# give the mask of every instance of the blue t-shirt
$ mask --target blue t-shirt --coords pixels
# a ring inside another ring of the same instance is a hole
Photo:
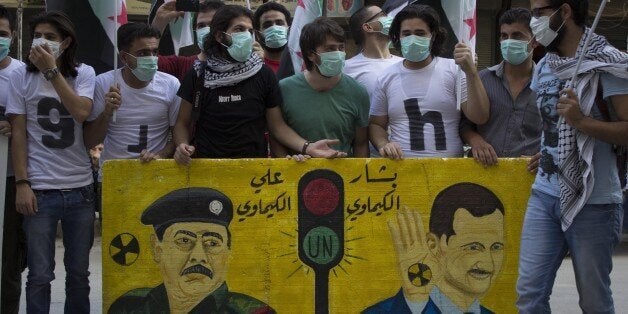
[[[556,197],[560,197],[560,188],[558,178],[558,125],[559,116],[556,111],[556,107],[559,97],[559,93],[566,83],[556,77],[544,58],[539,62],[531,83],[531,89],[537,93],[537,105],[541,113],[543,123],[541,143],[541,158],[536,178],[532,188]],[[586,204],[601,204],[622,203],[622,196],[616,164],[616,156],[611,144],[596,139],[593,156],[593,166],[594,184],[592,193]],[[619,78],[604,72],[600,77],[603,88],[603,97],[610,103],[609,96],[628,94],[628,80]],[[600,120],[605,120],[598,107],[594,105],[591,111],[591,117]]]

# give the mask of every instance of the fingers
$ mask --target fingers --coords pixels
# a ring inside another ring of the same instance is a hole
[[[475,160],[479,163],[486,167],[494,165],[498,163],[498,158],[495,152],[491,146],[486,147],[480,147],[472,150],[473,155]]]
[[[311,156],[307,155],[300,154],[297,154],[293,155],[288,155],[287,154],[286,159],[290,160],[294,160],[297,162],[303,162],[311,158]]]
[[[528,171],[532,173],[536,173],[538,169],[540,163],[541,153],[539,152],[530,158],[530,160],[528,160],[527,169]],[[526,156],[521,156],[524,157]]]
[[[153,153],[145,149],[140,152],[140,156],[139,158],[142,163],[144,163],[149,162],[153,160],[160,159],[160,157],[157,153]]]
[[[0,121],[0,134],[10,138],[11,136],[11,124],[6,121]]]
[[[403,251],[406,251],[409,246],[411,241],[408,236],[408,229],[406,219],[406,215],[405,211],[398,211],[397,215],[397,219],[399,228],[400,236],[400,242],[403,248]]]
[[[194,146],[189,145],[185,144],[180,144],[176,149],[174,154],[174,158],[176,162],[182,165],[189,165],[190,161],[195,149]]]
[[[403,158],[403,152],[399,144],[395,142],[389,142],[384,145],[379,151],[381,156],[394,160],[399,160]]]

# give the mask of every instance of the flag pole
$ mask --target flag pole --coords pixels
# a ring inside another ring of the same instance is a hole
[[[23,4],[24,0],[19,0],[18,2],[17,13],[17,22],[16,20],[17,27],[17,56],[18,60],[22,61],[23,59],[23,38],[22,34],[23,26]]]
[[[251,10],[251,7],[250,0],[246,0],[247,8],[249,10]]]
[[[461,67],[459,66],[457,71],[456,84],[456,106],[457,110],[461,110],[462,82],[462,77],[463,73]],[[458,29],[459,42],[464,43],[464,38],[463,34],[464,28],[464,8],[465,0],[460,0],[459,13],[459,31]]]
[[[601,17],[602,13],[607,2],[610,2],[610,0],[602,0],[599,8],[592,25],[589,33],[585,40],[583,47],[577,61],[575,69],[570,81],[570,86],[573,87],[573,83],[577,75],[585,54],[586,49],[590,43],[593,34]]]
[[[113,51],[114,49],[113,58],[114,56],[113,65],[113,69],[114,85],[117,85],[117,79],[116,72],[118,68],[118,47],[117,40],[118,18],[118,5],[119,1],[117,0],[115,1],[114,10],[114,22],[113,45]],[[112,119],[113,123],[116,123],[117,119],[117,110],[113,111]]]
[[[602,0],[600,6],[596,15],[593,23],[590,28],[590,32],[585,39],[584,44],[582,48],[578,57],[576,65],[572,76],[570,80],[567,84],[567,88],[573,88],[575,80],[578,74],[578,72],[585,55],[586,49],[589,45],[601,16],[607,2],[610,2],[610,0]],[[558,125],[561,125],[564,120],[563,116],[559,117]]]

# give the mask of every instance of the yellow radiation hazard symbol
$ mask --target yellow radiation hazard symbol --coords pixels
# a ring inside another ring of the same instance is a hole
[[[408,276],[413,285],[420,287],[427,285],[432,279],[432,274],[431,270],[427,264],[417,263],[410,266],[408,270]]]

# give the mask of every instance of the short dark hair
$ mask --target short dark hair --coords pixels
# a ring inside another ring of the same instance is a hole
[[[217,35],[224,36],[224,34],[228,29],[232,21],[237,18],[242,16],[247,17],[253,22],[253,13],[248,9],[238,5],[225,5],[217,10],[211,23],[210,29],[209,40],[204,40],[203,50],[207,55],[211,55],[219,57],[229,57],[226,51],[226,48],[216,40]]]
[[[65,77],[76,77],[78,74],[77,68],[80,64],[76,61],[76,57],[78,49],[78,43],[74,25],[68,16],[64,13],[60,11],[51,11],[47,12],[43,12],[36,16],[29,22],[30,34],[31,38],[34,38],[35,28],[40,24],[51,24],[61,36],[62,40],[64,40],[69,37],[71,41],[68,47],[65,49],[60,57],[61,65],[59,68],[60,73]],[[32,72],[39,72],[39,70],[27,57],[26,61],[27,67],[27,71]]]
[[[261,31],[261,25],[260,20],[262,15],[269,11],[277,11],[283,14],[285,18],[288,25],[291,25],[292,20],[291,15],[288,9],[284,6],[278,3],[274,2],[266,2],[260,6],[256,9],[253,21],[253,25],[255,30]]]
[[[160,32],[155,28],[145,23],[126,23],[118,28],[117,35],[118,48],[121,50],[128,51],[135,40],[141,38],[155,38],[159,39],[161,36]]]
[[[524,25],[531,33],[532,31],[530,26],[531,16],[531,11],[528,9],[520,7],[516,8],[513,8],[504,12],[500,17],[498,24],[500,27],[505,24],[511,24],[518,23]]]
[[[404,20],[416,18],[420,19],[428,25],[432,34],[432,40],[430,52],[431,56],[438,56],[444,52],[444,47],[447,37],[447,32],[441,25],[440,17],[436,11],[431,7],[427,5],[413,5],[415,4],[407,6],[396,15],[390,27],[389,36],[395,48],[400,51],[401,50],[400,37],[400,31],[401,25]]]
[[[222,1],[216,0],[204,0],[206,1],[201,1],[199,4],[199,12],[193,15],[193,17],[192,21],[193,29],[196,30],[196,26],[198,17],[198,13],[206,13],[212,11],[216,11],[225,5]]]
[[[559,8],[563,4],[568,4],[571,8],[574,13],[574,22],[579,26],[585,26],[588,19],[588,14],[589,4],[588,0],[550,0],[550,5],[555,8]]]
[[[441,191],[436,197],[433,203],[430,216],[429,227],[430,232],[439,238],[443,236],[448,240],[450,236],[455,235],[453,227],[453,223],[455,212],[462,207],[475,217],[481,217],[489,215],[498,210],[504,215],[504,206],[497,196],[491,191],[485,187],[474,183],[463,182],[452,185]]]
[[[299,41],[300,47],[305,65],[308,71],[313,69],[313,63],[307,57],[308,54],[314,52],[318,46],[325,44],[328,35],[336,40],[342,42],[346,42],[344,31],[339,25],[339,24],[331,19],[323,17],[318,17],[313,21],[305,25],[302,29]]]
[[[368,9],[372,7],[378,7],[375,5],[368,5],[361,8],[351,15],[349,19],[349,29],[354,40],[357,46],[362,46],[364,39],[364,34],[362,29],[362,25],[366,22],[367,19],[371,17]]]
[[[0,5],[0,19],[3,18],[7,19],[9,23],[10,30],[13,31],[15,30],[15,20],[13,16],[9,10],[3,5]]]

